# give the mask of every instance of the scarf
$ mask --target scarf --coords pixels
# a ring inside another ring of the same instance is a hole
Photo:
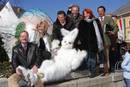
[[[94,19],[93,23],[96,35],[98,47],[99,52],[103,50],[104,49],[103,44],[103,43],[100,33],[99,28],[95,20]]]

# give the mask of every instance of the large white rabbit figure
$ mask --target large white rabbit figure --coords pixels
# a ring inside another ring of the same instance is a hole
[[[43,82],[47,82],[54,81],[62,79],[73,70],[77,69],[80,65],[84,58],[87,54],[87,52],[85,51],[77,50],[73,48],[73,45],[78,33],[78,29],[77,28],[71,31],[70,32],[64,29],[61,29],[61,31],[64,36],[64,37],[61,43],[62,44],[60,49],[58,51],[56,56],[50,60],[46,60],[42,63],[40,68],[38,69],[38,73],[43,73],[44,75],[45,76],[41,79]],[[23,71],[23,70],[25,70],[20,67],[19,68]],[[34,78],[37,78],[36,74],[35,76],[34,74]],[[32,81],[30,82],[34,82],[36,81]]]

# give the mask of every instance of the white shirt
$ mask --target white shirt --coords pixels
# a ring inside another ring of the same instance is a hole
[[[124,78],[129,79],[130,79],[130,53],[128,52],[126,52],[125,56],[123,57],[125,57],[121,65],[121,66],[123,70],[123,74]]]
[[[50,45],[48,39],[48,35],[45,34],[43,37],[43,40],[45,44],[46,50],[50,52]]]
[[[101,21],[104,21],[105,16],[101,16],[103,17],[99,17],[100,22]]]

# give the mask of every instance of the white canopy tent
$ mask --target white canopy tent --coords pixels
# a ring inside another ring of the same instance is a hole
[[[14,43],[18,40],[15,37],[16,29],[17,25],[22,22],[26,23],[25,24],[25,29],[29,34],[29,40],[30,42],[34,42],[36,40],[35,35],[36,37],[36,34],[34,30],[36,27],[39,22],[40,24],[40,21],[44,21],[45,19],[47,21],[49,25],[47,33],[50,35],[52,34],[53,24],[50,18],[43,12],[39,10],[33,10],[26,12],[25,12],[19,19],[16,15],[11,6],[9,2],[6,3],[6,4],[0,12],[0,34],[2,35],[4,43],[4,47],[11,61],[12,51],[12,47],[16,44]]]
[[[14,12],[9,2],[6,3],[6,4],[0,12],[0,32],[2,32],[9,33],[14,35],[15,29],[17,24],[16,24],[18,20],[18,18]]]
[[[9,57],[10,58],[11,58],[12,52],[12,48],[15,44],[15,40],[16,40],[14,36],[16,27],[18,23],[18,19],[19,20],[15,13],[14,12],[9,2],[6,3],[6,4],[0,12],[0,33],[3,38],[4,43],[4,47]]]

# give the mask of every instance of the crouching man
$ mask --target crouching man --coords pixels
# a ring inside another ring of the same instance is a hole
[[[22,72],[21,72],[19,68],[18,70],[18,66],[22,66],[26,68],[27,69],[32,69],[33,73],[35,73],[35,75],[38,71],[38,67],[40,66],[39,61],[39,57],[37,51],[38,53],[37,49],[38,50],[36,45],[32,43],[29,43],[28,40],[28,32],[24,31],[20,33],[19,42],[20,43],[16,45],[13,49],[12,59],[12,63],[14,74],[11,75],[8,79],[8,87],[20,87],[19,84],[19,83],[23,78]],[[43,83],[39,80],[38,79],[35,85],[35,87],[43,87]]]

